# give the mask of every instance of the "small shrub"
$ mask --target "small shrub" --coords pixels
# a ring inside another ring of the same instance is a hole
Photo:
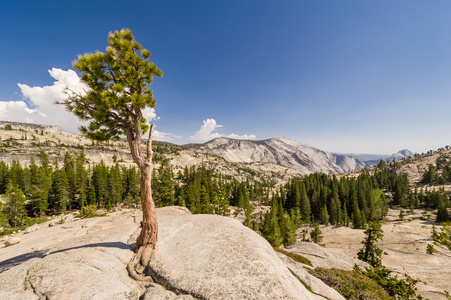
[[[387,292],[375,281],[362,274],[353,271],[349,271],[334,269],[314,268],[316,269],[309,271],[312,275],[322,280],[326,284],[336,290],[347,299],[365,299],[386,300],[391,299]]]
[[[92,205],[85,206],[81,208],[79,215],[79,217],[83,219],[84,218],[88,218],[97,217],[98,215],[96,212],[97,208],[95,204],[90,204]]]
[[[419,299],[422,297],[416,293],[417,291],[416,285],[419,281],[413,278],[406,274],[404,274],[405,279],[399,279],[395,276],[391,275],[392,271],[383,266],[376,268],[367,268],[364,270],[360,269],[357,264],[354,267],[354,271],[358,273],[366,276],[372,279],[376,282],[391,296],[395,299],[401,299],[405,300],[418,298]]]
[[[433,244],[429,244],[428,243],[426,252],[429,254],[439,253],[438,252],[434,247]]]

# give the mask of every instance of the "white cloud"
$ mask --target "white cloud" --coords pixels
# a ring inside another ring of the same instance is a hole
[[[161,131],[154,130],[153,135],[153,140],[161,141],[166,142],[170,142],[174,140],[172,139],[179,139],[182,137],[174,135],[170,133],[160,132]]]
[[[23,101],[10,101],[6,102],[0,102],[0,119],[2,120],[11,121],[32,122],[34,118],[41,118],[46,116],[41,113],[36,109],[32,109],[28,108],[26,103]]]
[[[73,92],[82,94],[90,88],[83,82],[74,70],[65,70],[53,68],[47,72],[56,80],[53,85],[41,87],[37,86],[31,87],[25,84],[18,84],[25,101],[0,101],[0,120],[62,126],[64,130],[74,133],[79,133],[78,129],[82,122],[70,112],[66,111],[64,105],[56,105],[55,102],[61,102],[67,97],[66,88]],[[143,110],[143,115],[149,123],[154,120],[160,119],[156,114],[154,108],[147,108]],[[177,137],[169,133],[161,132],[155,136],[159,135],[161,139],[166,141]],[[27,102],[32,107],[28,108]]]
[[[190,139],[197,141],[206,141],[212,139],[223,136],[218,133],[212,133],[214,130],[223,126],[217,124],[215,119],[208,119],[203,121],[203,124],[200,129],[196,132],[194,136],[190,136]]]
[[[56,80],[51,86],[37,87],[31,87],[25,84],[18,84],[24,97],[24,101],[18,101],[0,102],[0,118],[3,120],[53,125],[58,125],[71,132],[78,132],[78,128],[81,123],[75,116],[65,110],[64,105],[55,105],[55,102],[64,100],[67,96],[64,92],[66,87],[75,92],[82,92],[87,89],[87,86],[81,82],[77,74],[72,70],[65,70],[54,68],[48,72]],[[29,103],[32,108],[28,107],[27,102]]]
[[[146,119],[147,123],[149,123],[154,120],[158,120],[161,118],[156,115],[155,110],[154,108],[146,107],[146,108],[142,110],[143,117]]]
[[[214,133],[212,132],[218,128],[223,127],[223,125],[219,125],[217,124],[215,119],[208,119],[203,121],[203,125],[201,127],[195,134],[195,135],[190,137],[191,140],[200,141],[207,141],[215,138],[225,136],[223,135],[218,133]],[[249,135],[245,134],[246,135],[238,135],[233,133],[226,136],[229,138],[238,139],[254,139],[257,137],[253,134]]]
[[[242,136],[233,133],[227,136],[228,138],[237,139],[256,139],[256,136],[252,134],[248,135],[247,134],[241,135]]]

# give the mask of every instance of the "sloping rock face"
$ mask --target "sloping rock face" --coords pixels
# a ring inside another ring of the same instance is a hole
[[[285,250],[305,257],[309,259],[312,263],[315,268],[317,267],[329,269],[333,268],[338,269],[352,271],[355,264],[359,265],[361,267],[368,267],[370,266],[366,263],[350,256],[345,255],[340,252],[340,250],[327,248],[322,247],[314,243],[298,241],[293,245],[288,248],[282,248]]]
[[[197,298],[204,299],[320,299],[322,298],[312,294],[294,277],[277,256],[267,241],[257,234],[236,220],[224,217],[211,215],[191,215],[186,210],[171,207],[159,209],[159,241],[147,270],[162,284],[169,289],[190,294]]]
[[[209,153],[220,156],[231,162],[258,162],[273,163],[300,171],[305,174],[316,172],[332,173],[333,172],[346,172],[366,167],[366,164],[354,158],[342,155],[337,155],[329,153],[299,142],[282,137],[260,141],[242,140],[238,140],[221,137],[201,145],[189,145],[193,150],[205,153]]]
[[[310,287],[315,294],[320,295],[327,299],[334,300],[345,300],[345,298],[335,290],[324,283],[324,282],[310,274],[307,270],[308,266],[302,264],[297,262],[283,254],[279,252],[277,254],[291,272],[300,280],[306,285]]]
[[[69,215],[64,218],[65,222],[51,227],[45,222],[35,230],[26,234],[22,232],[15,235],[22,242],[6,247],[0,244],[0,299],[44,299],[48,300],[119,299],[270,299],[324,299],[308,292],[298,279],[292,275],[267,242],[257,234],[234,219],[211,215],[191,215],[186,208],[170,207],[157,209],[159,224],[159,240],[150,264],[148,268],[158,282],[168,289],[165,289],[157,284],[145,285],[131,279],[126,270],[126,265],[133,255],[133,245],[140,230],[139,226],[142,212],[126,210],[115,212],[109,216],[78,220]]]
[[[58,225],[51,227],[46,226],[25,235],[18,234],[23,241],[19,244],[0,249],[0,299],[91,299],[136,299],[144,292],[144,288],[129,278],[125,265],[134,254],[128,243],[128,239],[137,229],[139,225],[135,223],[136,217],[131,213],[109,217],[86,219]],[[94,232],[88,230],[93,226],[101,226],[105,229]]]

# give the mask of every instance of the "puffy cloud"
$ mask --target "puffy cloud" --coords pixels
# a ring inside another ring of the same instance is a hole
[[[154,120],[158,120],[161,118],[156,115],[155,110],[154,108],[146,107],[146,108],[142,110],[143,117],[145,118],[148,123],[149,123]]]
[[[228,138],[237,139],[256,139],[256,136],[252,134],[248,135],[247,134],[241,135],[242,136],[233,133],[227,136]]]
[[[56,80],[53,85],[41,87],[37,86],[31,87],[25,84],[18,84],[25,101],[0,101],[0,118],[1,120],[61,126],[65,130],[74,133],[79,133],[78,129],[82,122],[70,112],[66,111],[64,105],[56,105],[55,102],[62,102],[67,96],[65,91],[83,94],[85,92],[89,90],[89,86],[82,82],[80,78],[74,70],[65,70],[53,68],[47,72]],[[143,115],[148,122],[159,119],[155,112],[155,108],[147,108],[143,110]],[[174,136],[168,133],[160,133],[162,139],[167,140]]]
[[[165,142],[170,142],[174,140],[172,139],[179,139],[182,137],[174,135],[170,133],[161,132],[156,130],[154,130],[153,135],[153,140],[155,140]]]
[[[56,80],[51,86],[37,87],[31,87],[25,84],[18,84],[24,97],[24,101],[18,101],[0,102],[0,118],[3,120],[53,125],[58,125],[71,132],[78,132],[78,128],[81,123],[74,115],[66,111],[64,105],[55,105],[55,102],[64,100],[67,96],[64,92],[66,87],[75,92],[81,93],[88,88],[73,70],[65,70],[54,68],[48,72]]]
[[[207,141],[218,137],[225,136],[223,135],[218,133],[214,133],[212,132],[218,128],[223,127],[223,125],[219,125],[217,124],[215,119],[208,119],[203,121],[203,125],[201,127],[195,134],[195,135],[190,137],[191,140],[200,141]],[[238,139],[254,139],[257,137],[253,134],[249,135],[238,135],[233,133],[226,136],[229,138]]]
[[[211,132],[218,128],[223,127],[222,125],[217,124],[215,119],[208,119],[203,121],[203,124],[200,129],[196,132],[194,136],[190,136],[190,139],[197,141],[206,141],[212,139],[223,136],[218,133],[213,133]]]
[[[10,101],[6,102],[2,101],[0,104],[0,120],[13,121],[28,122],[28,123],[32,122],[36,118],[41,118],[46,117],[36,109],[30,109],[24,101]]]

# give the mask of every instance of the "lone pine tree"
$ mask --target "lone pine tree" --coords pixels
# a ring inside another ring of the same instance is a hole
[[[132,277],[139,280],[152,280],[136,273],[135,268],[139,261],[144,267],[148,264],[153,250],[156,246],[158,227],[154,202],[152,198],[151,183],[152,153],[151,146],[153,124],[149,127],[143,115],[142,110],[148,107],[152,108],[156,105],[150,86],[154,76],[162,77],[163,73],[156,65],[149,60],[151,54],[138,43],[129,29],[124,29],[109,34],[108,39],[109,44],[105,53],[99,52],[80,55],[73,65],[82,75],[82,81],[88,85],[89,90],[82,93],[78,93],[68,90],[68,97],[64,102],[66,108],[82,120],[89,121],[89,126],[83,126],[79,129],[85,136],[99,141],[117,138],[121,135],[125,135],[134,161],[140,170],[141,176],[141,201],[143,212],[142,229],[136,243],[136,253],[127,268]],[[149,134],[146,153],[141,150],[142,136],[149,130]]]

